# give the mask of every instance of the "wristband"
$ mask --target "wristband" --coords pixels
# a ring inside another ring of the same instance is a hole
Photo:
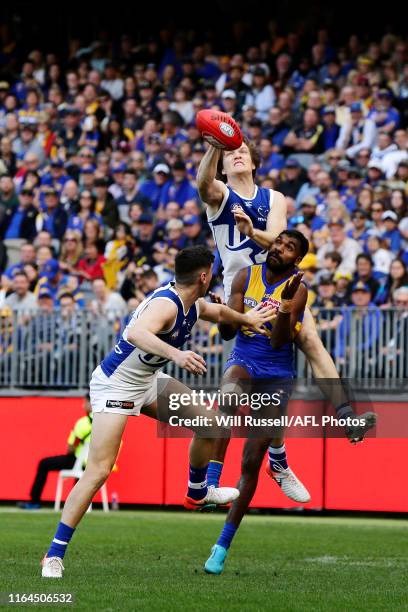
[[[279,312],[282,313],[288,314],[291,313],[292,309],[292,299],[283,299],[279,307]]]

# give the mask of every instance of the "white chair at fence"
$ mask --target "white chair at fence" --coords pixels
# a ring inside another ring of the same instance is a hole
[[[87,459],[89,451],[89,443],[85,443],[82,448],[78,456],[72,469],[65,469],[60,471],[58,476],[55,500],[54,508],[55,512],[60,510],[61,501],[63,489],[63,483],[64,479],[71,478],[80,479],[84,472],[83,466]],[[108,494],[106,484],[105,482],[100,489],[102,501],[102,504],[104,512],[109,512]],[[92,503],[89,507],[88,511],[92,510]]]

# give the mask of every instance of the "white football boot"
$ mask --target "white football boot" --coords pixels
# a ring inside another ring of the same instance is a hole
[[[276,481],[285,495],[290,499],[297,502],[306,503],[310,501],[311,497],[308,491],[290,468],[281,468],[278,470],[272,470],[268,460],[266,467],[266,471],[271,478]]]
[[[62,578],[63,574],[64,567],[61,558],[57,557],[49,557],[49,558],[45,556],[41,562],[42,568],[42,577],[49,578]]]

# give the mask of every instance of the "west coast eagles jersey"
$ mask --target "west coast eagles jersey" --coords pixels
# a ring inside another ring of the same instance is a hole
[[[294,364],[293,343],[290,342],[278,349],[272,348],[268,336],[264,336],[242,326],[238,332],[234,351],[244,358],[261,362],[270,377],[294,377]],[[250,266],[247,271],[244,298],[244,309],[245,313],[256,306],[261,302],[265,304],[279,307],[281,302],[281,294],[286,284],[293,274],[274,284],[268,284],[266,277],[266,263]],[[300,331],[303,318],[303,313],[295,325],[296,332]],[[267,323],[266,327],[272,330],[273,323]]]

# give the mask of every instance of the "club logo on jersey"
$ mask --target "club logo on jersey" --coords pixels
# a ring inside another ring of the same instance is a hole
[[[248,296],[245,296],[244,299],[244,305],[245,305],[251,308],[255,308],[258,302],[253,298]]]
[[[172,333],[170,337],[172,338],[170,339],[174,339],[173,340],[177,338],[179,334],[179,330],[176,330],[176,331]]]
[[[233,203],[230,208],[232,213],[236,212],[243,211],[242,205],[239,203]]]
[[[134,402],[132,401],[111,400],[110,400],[106,400],[106,407],[114,408],[127,409],[133,409],[134,407]]]
[[[263,220],[266,219],[268,215],[269,211],[269,207],[265,205],[266,206],[262,205],[258,207],[257,212],[260,216],[262,221]]]
[[[225,135],[229,137],[233,137],[235,133],[234,129],[227,123],[223,122],[222,121],[219,125],[219,128]]]

